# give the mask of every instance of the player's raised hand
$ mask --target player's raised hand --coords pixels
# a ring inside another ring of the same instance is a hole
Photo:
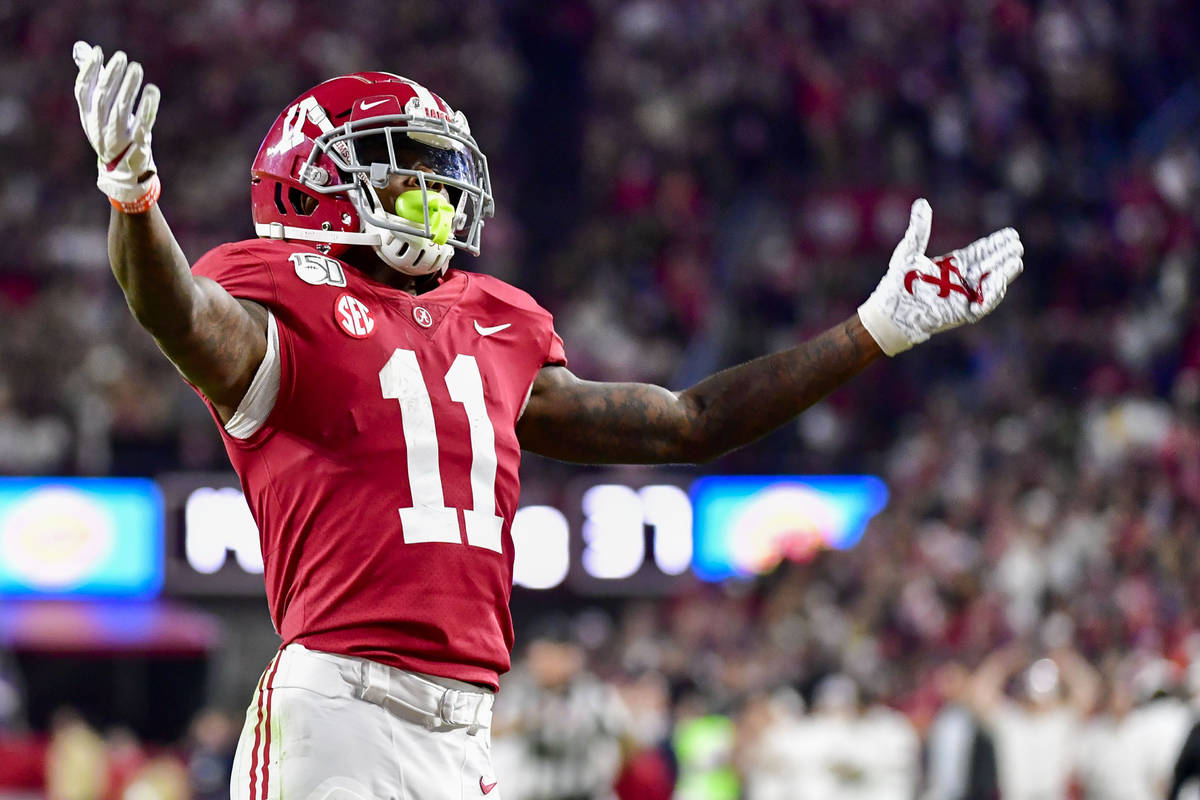
[[[98,158],[98,186],[110,199],[114,206],[127,213],[146,211],[158,198],[160,185],[151,151],[151,129],[155,120],[159,103],[159,90],[153,83],[142,87],[143,71],[139,62],[129,62],[125,52],[117,51],[105,65],[102,48],[80,41],[74,44],[72,55],[79,70],[74,90],[84,131]],[[142,97],[135,107],[140,88]]]
[[[1022,270],[1023,248],[1016,230],[1006,228],[982,238],[959,250],[931,259],[925,255],[931,227],[932,211],[926,199],[919,199],[913,203],[908,229],[892,255],[886,275],[872,294],[858,309],[864,326],[888,356],[894,355],[928,339],[932,334],[980,319],[998,305],[1008,286]]]

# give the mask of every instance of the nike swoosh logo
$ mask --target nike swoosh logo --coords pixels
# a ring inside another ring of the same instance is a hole
[[[479,324],[478,321],[474,321],[474,326],[479,335],[484,336],[488,336],[499,332],[511,327],[511,323],[505,323],[500,325],[489,327],[484,327]]]
[[[387,98],[371,102],[367,102],[365,101],[360,104],[360,109],[364,111],[368,110],[374,107],[387,102]]]
[[[481,776],[479,783],[482,793],[486,795],[490,793],[494,789],[498,782],[499,781],[494,781],[491,783],[485,783],[484,778]]]

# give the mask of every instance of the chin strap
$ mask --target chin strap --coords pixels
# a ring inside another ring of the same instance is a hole
[[[279,222],[255,223],[255,232],[259,237],[280,240],[292,240],[334,244],[361,245],[380,245],[380,237],[378,233],[333,231],[286,226]]]
[[[407,275],[418,276],[444,273],[454,253],[454,246],[448,243],[452,229],[454,209],[441,195],[412,190],[401,195],[396,204],[397,215],[390,213],[383,208],[373,190],[364,182],[359,193],[367,198],[369,209],[359,208],[361,232],[338,231],[287,226],[280,222],[255,223],[255,232],[260,237],[278,240],[292,240],[314,242],[323,244],[362,245],[371,246],[379,258],[392,268]],[[371,221],[372,213],[402,225],[419,225],[433,232],[433,238],[378,225]],[[426,210],[427,201],[431,207]]]
[[[384,229],[364,222],[365,232],[347,232],[291,227],[278,222],[255,223],[255,232],[260,237],[276,240],[313,242],[321,244],[370,245],[379,257],[392,268],[409,275],[417,276],[444,272],[454,252],[454,248],[450,244],[438,245],[426,238]]]

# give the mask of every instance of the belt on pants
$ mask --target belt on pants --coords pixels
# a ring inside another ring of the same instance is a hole
[[[288,684],[320,691],[329,691],[341,685],[355,698],[378,705],[421,724],[430,730],[446,730],[464,728],[469,735],[474,735],[482,728],[490,728],[494,694],[484,689],[478,691],[448,688],[412,672],[361,658],[310,650],[294,642],[281,651],[280,678],[285,676]]]

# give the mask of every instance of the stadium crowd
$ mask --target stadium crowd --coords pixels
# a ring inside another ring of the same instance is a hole
[[[74,118],[70,41],[83,35],[139,58],[164,94],[154,143],[164,184],[162,207],[190,257],[219,242],[249,236],[247,164],[271,120],[298,90],[332,74],[381,65],[422,81],[468,112],[492,167],[498,207],[476,267],[526,287],[555,314],[574,371],[589,378],[651,380],[679,389],[717,368],[791,343],[851,314],[873,286],[918,194],[933,202],[935,252],[1012,223],[1026,242],[1026,271],[995,316],[874,368],[776,434],[715,464],[722,472],[877,472],[889,482],[892,500],[855,549],[784,566],[759,581],[695,587],[662,604],[630,603],[611,618],[589,613],[529,646],[501,695],[495,745],[509,800],[588,798],[665,798],[957,798],[992,765],[1004,800],[1165,797],[1200,694],[1200,326],[1195,304],[1200,226],[1200,6],[1180,0],[771,1],[567,0],[545,8],[533,2],[369,3],[216,2],[179,7],[138,0],[116,18],[103,3],[0,4],[0,105],[0,140],[10,156],[0,199],[0,473],[133,475],[228,466],[207,413],[129,317],[106,267],[104,210]],[[85,752],[121,749],[67,716],[55,730]],[[566,466],[529,459],[531,480],[567,475]],[[204,753],[226,740],[210,717]],[[121,796],[48,790],[54,798]],[[550,696],[574,711],[545,715]]]

